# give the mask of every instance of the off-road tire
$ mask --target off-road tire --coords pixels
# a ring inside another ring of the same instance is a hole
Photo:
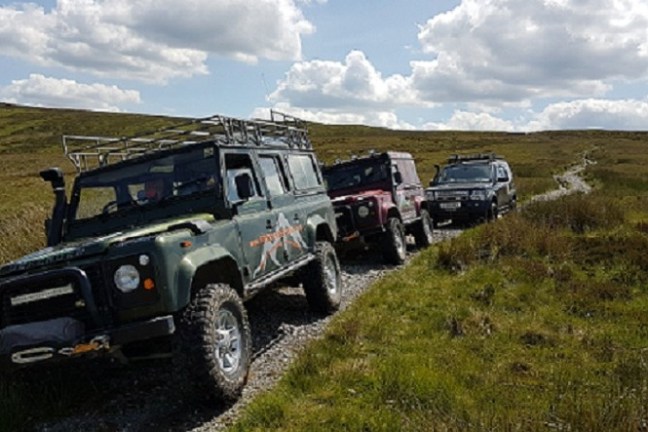
[[[516,211],[517,209],[517,198],[515,197],[513,197],[510,204],[510,211]]]
[[[309,307],[313,312],[329,314],[338,310],[341,302],[342,292],[341,274],[340,265],[334,248],[329,242],[321,241],[316,243],[315,252],[316,258],[306,266],[302,272],[302,284]]]
[[[434,224],[432,219],[427,210],[421,210],[420,220],[416,223],[413,229],[413,233],[417,247],[420,248],[424,248],[430,246],[433,242],[433,234]]]
[[[405,230],[401,221],[397,217],[392,217],[388,219],[385,233],[383,235],[382,247],[383,249],[383,256],[386,262],[396,265],[402,264],[406,258],[406,245]]]
[[[232,402],[238,398],[247,380],[251,358],[251,331],[246,311],[238,294],[228,284],[209,284],[197,292],[189,305],[182,314],[179,325],[180,346],[176,361],[181,369],[179,375],[188,380],[193,394],[210,402]]]
[[[496,201],[492,201],[486,217],[487,222],[488,221],[493,221],[497,220],[498,216],[498,206]]]

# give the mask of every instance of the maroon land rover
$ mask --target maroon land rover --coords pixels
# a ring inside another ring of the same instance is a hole
[[[402,152],[383,152],[338,162],[323,169],[329,195],[333,201],[338,228],[339,239],[337,246],[342,252],[359,246],[379,249],[388,263],[401,264],[406,258],[406,234],[413,234],[417,247],[425,247],[431,244],[433,223],[428,210],[422,186],[411,154]]]

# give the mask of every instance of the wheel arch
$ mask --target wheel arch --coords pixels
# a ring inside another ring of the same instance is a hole
[[[387,215],[387,219],[385,222],[390,218],[394,217],[398,219],[402,222],[402,218],[400,213],[397,207],[396,206],[392,206],[388,208],[386,213]]]
[[[307,220],[307,236],[309,240],[309,246],[314,247],[317,241],[327,241],[331,243],[335,242],[337,233],[334,232],[326,219],[316,213]]]
[[[243,298],[244,293],[243,290],[244,283],[236,261],[226,250],[221,247],[216,246],[201,249],[186,256],[181,260],[177,278],[177,296],[176,305],[178,310],[181,309],[189,303],[194,293],[209,283],[224,283],[229,285]]]

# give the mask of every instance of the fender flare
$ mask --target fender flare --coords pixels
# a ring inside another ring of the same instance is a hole
[[[179,311],[191,301],[192,290],[194,279],[198,271],[205,266],[220,261],[225,260],[236,264],[236,259],[225,249],[218,245],[209,245],[191,252],[183,257],[178,266],[175,278],[175,286],[177,287],[175,295],[174,303]],[[232,288],[236,289],[240,287],[233,286]]]
[[[315,214],[310,216],[307,220],[305,229],[306,230],[307,243],[311,249],[313,249],[317,240],[323,237],[332,243],[334,243],[336,239],[337,233],[332,230],[329,222],[325,218],[318,214]]]

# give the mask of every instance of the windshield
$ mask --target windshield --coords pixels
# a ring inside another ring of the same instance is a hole
[[[324,170],[324,175],[328,191],[334,191],[342,189],[353,188],[387,180],[390,174],[390,165],[388,161],[375,159],[352,164],[347,164],[329,167]]]
[[[461,164],[457,165],[445,166],[438,176],[436,184],[455,183],[464,183],[487,182],[492,182],[492,170],[490,165],[486,164]]]
[[[213,147],[203,147],[155,159],[146,161],[110,171],[105,171],[79,179],[74,192],[76,202],[70,218],[70,222],[79,222],[98,217],[103,217],[126,213],[138,209],[154,208],[156,204],[164,201],[206,193],[215,189],[218,183],[215,153]]]

